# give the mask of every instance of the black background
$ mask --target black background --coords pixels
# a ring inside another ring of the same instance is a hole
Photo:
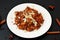
[[[2,19],[6,19],[7,17],[8,12],[15,6],[22,3],[35,3],[41,5],[47,9],[50,13],[52,17],[52,21],[53,21],[50,29],[48,30],[51,31],[59,31],[60,29],[60,25],[59,27],[55,20],[57,18],[59,18],[60,20],[60,1],[58,0],[0,0],[0,21]],[[2,28],[4,28],[4,30],[0,30],[0,40],[9,40],[9,35],[12,34],[13,34],[8,28],[7,24],[3,24],[5,25],[0,26]],[[45,34],[40,37],[34,38],[33,40],[60,40],[60,34],[53,35]],[[15,35],[14,39],[12,40],[31,40],[33,39],[27,39],[19,37]],[[55,9],[53,11],[49,10],[48,6],[50,5],[54,5],[55,7]]]

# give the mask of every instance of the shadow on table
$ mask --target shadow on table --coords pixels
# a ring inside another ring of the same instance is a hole
[[[18,40],[20,39],[23,40],[41,40],[46,36],[48,35],[46,34],[43,35],[35,38],[26,38],[18,37]]]
[[[0,22],[2,19],[1,14],[0,16]]]

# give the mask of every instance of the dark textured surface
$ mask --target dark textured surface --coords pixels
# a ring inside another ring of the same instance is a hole
[[[0,0],[0,21],[2,19],[6,19],[7,17],[8,12],[15,6],[22,3],[35,3],[41,5],[47,9],[50,13],[52,17],[52,22],[53,20],[52,24],[51,29],[50,27],[49,31],[59,31],[60,30],[60,26],[58,26],[55,20],[57,18],[59,18],[60,20],[60,1],[58,0]],[[9,40],[9,38],[8,38],[10,34],[13,34],[8,28],[7,24],[3,24],[5,25],[0,26],[2,28],[4,28],[4,30],[0,30],[0,40]],[[60,34],[52,35],[45,34],[40,37],[32,39],[34,40],[60,40]],[[31,39],[27,39],[19,37],[15,35],[13,36],[15,36],[13,40],[33,40]],[[54,5],[55,7],[54,11],[49,10],[48,7],[50,5]]]

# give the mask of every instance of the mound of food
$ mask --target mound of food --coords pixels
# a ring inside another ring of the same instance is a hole
[[[38,13],[38,11],[29,7],[28,6],[25,10],[21,11],[16,11],[15,14],[16,12],[15,17],[15,23],[19,29],[29,31],[29,32],[40,28],[44,21],[43,17],[41,13]]]

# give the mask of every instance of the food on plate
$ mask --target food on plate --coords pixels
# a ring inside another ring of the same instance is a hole
[[[15,23],[19,29],[24,30],[31,32],[31,31],[38,30],[40,28],[44,21],[43,17],[41,13],[38,13],[38,11],[32,8],[28,7],[26,8],[24,9],[26,10],[20,11],[16,11],[15,14]]]

